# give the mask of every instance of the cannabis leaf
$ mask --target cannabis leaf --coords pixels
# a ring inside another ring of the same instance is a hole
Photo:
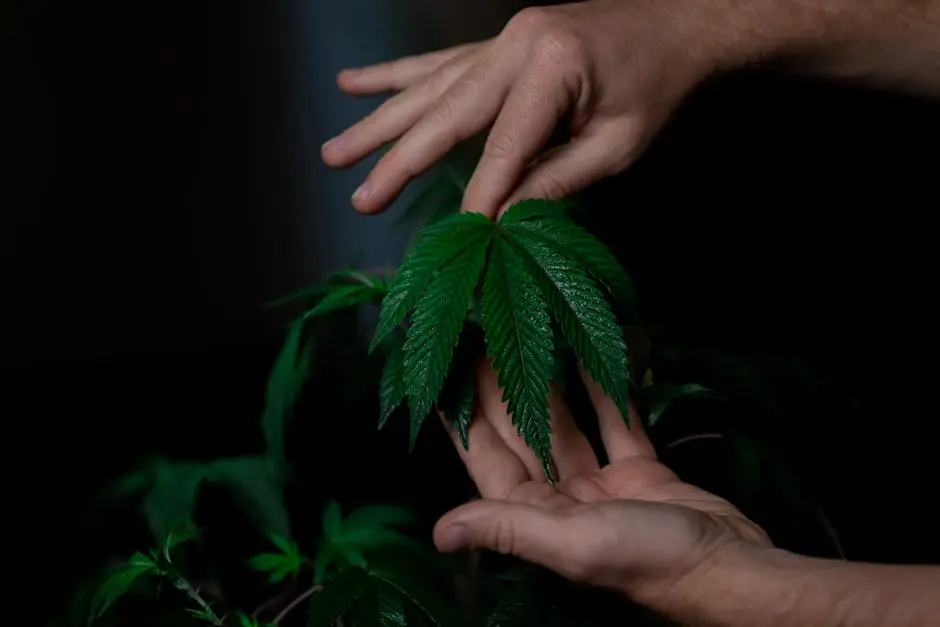
[[[315,306],[304,314],[304,318],[310,318],[323,315],[341,309],[367,303],[381,301],[387,291],[387,285],[383,279],[357,271],[348,270],[336,275],[353,281],[353,285],[341,285],[331,286]]]
[[[99,618],[120,598],[128,592],[131,588],[141,577],[151,575],[159,575],[160,571],[154,560],[140,552],[133,554],[127,562],[113,572],[106,578],[92,601],[89,614],[89,623]]]
[[[550,429],[548,401],[552,368],[552,334],[547,303],[530,273],[524,261],[504,236],[498,236],[494,242],[484,284],[482,303],[482,319],[488,355],[492,358],[500,387],[504,390],[503,400],[508,403],[508,409],[519,432],[541,461],[547,477],[552,477],[550,457]]]
[[[548,202],[538,199],[526,199],[515,203],[500,219],[500,225],[507,226],[517,224],[538,218],[554,218],[568,221],[567,211],[571,208],[572,204],[565,200],[553,202]]]
[[[475,407],[476,396],[477,361],[482,352],[481,348],[483,342],[479,327],[470,323],[466,322],[453,357],[452,363],[439,398],[438,405],[444,416],[450,423],[458,435],[464,448],[468,448],[468,434]]]
[[[273,545],[279,549],[279,553],[265,553],[253,556],[248,562],[249,566],[255,570],[268,573],[268,582],[272,584],[278,583],[287,577],[299,573],[305,562],[297,544],[275,534],[271,534],[269,538]]]
[[[649,406],[648,423],[651,427],[656,425],[667,410],[680,400],[691,398],[712,398],[720,401],[721,396],[713,390],[702,385],[694,383],[675,385],[653,385],[643,388],[643,394]]]
[[[426,288],[442,266],[460,253],[484,230],[491,227],[489,220],[480,214],[457,214],[422,230],[393,280],[389,283],[389,291],[383,300],[378,324],[370,346],[370,352],[376,348],[383,339],[405,320],[406,316],[424,294]]]
[[[268,380],[261,423],[262,431],[268,447],[268,454],[273,463],[276,476],[283,480],[287,474],[286,459],[285,427],[293,415],[293,409],[311,370],[314,345],[318,339],[321,327],[308,325],[306,317],[301,317],[292,323],[284,343],[276,359]]]
[[[537,239],[577,262],[583,271],[587,272],[603,286],[635,324],[638,317],[635,288],[624,268],[616,258],[602,243],[586,230],[571,220],[561,219],[532,220],[527,215],[526,206],[520,202],[518,211],[509,210],[501,222],[511,226],[512,230],[526,233],[529,237]],[[561,218],[565,216],[546,212],[542,214],[547,217]]]
[[[290,536],[290,527],[281,485],[272,467],[272,461],[266,456],[247,456],[236,458],[225,458],[207,462],[177,461],[159,458],[148,461],[138,470],[121,479],[109,492],[115,496],[140,499],[142,513],[156,539],[161,542],[179,532],[181,522],[189,519],[193,513],[200,488],[206,482],[225,488],[245,513],[252,517],[261,532]]]
[[[380,405],[379,430],[383,427],[385,423],[405,398],[406,392],[404,378],[404,351],[402,339],[393,334],[389,336],[389,349],[384,366],[379,386],[380,398]]]
[[[629,370],[626,349],[621,330],[604,297],[587,274],[570,258],[538,239],[531,237],[531,231],[510,227],[506,229],[515,237],[514,241],[526,256],[548,301],[566,339],[592,378],[601,385],[617,406],[622,416],[629,424],[628,403]]]
[[[485,264],[488,245],[493,232],[485,217],[479,216],[471,220],[477,228],[476,234],[468,240],[466,244],[436,275],[415,308],[404,346],[403,379],[411,413],[411,445],[413,446],[422,422],[430,411],[443,385],[451,358],[470,305],[474,289]]]
[[[368,575],[366,571],[357,567],[349,567],[338,571],[323,583],[323,589],[314,596],[310,604],[308,616],[308,627],[330,627],[347,613],[357,600],[365,591],[368,584]]]
[[[333,565],[367,567],[366,554],[372,551],[391,548],[416,548],[416,542],[393,528],[414,523],[416,517],[406,508],[387,506],[367,506],[355,510],[344,520],[338,503],[332,501],[325,511],[322,523],[323,535],[319,544],[314,564],[314,578],[318,583],[323,581],[329,568]]]
[[[486,354],[490,357],[515,427],[538,457],[551,480],[549,403],[550,383],[569,348],[628,419],[629,361],[620,326],[605,297],[605,292],[630,304],[633,300],[628,276],[603,244],[564,215],[569,203],[535,200],[516,202],[496,224],[477,214],[457,214],[422,230],[383,299],[378,326],[372,341],[373,349],[403,323],[407,328],[401,361],[393,346],[380,386],[381,425],[405,397],[411,411],[411,446],[424,419],[437,402],[465,445],[475,398],[475,366],[480,353],[459,351],[462,328],[482,326]],[[482,274],[482,295],[478,298],[475,290]],[[558,328],[561,335],[555,343],[553,326]]]
[[[386,590],[396,591],[412,605],[419,609],[433,624],[442,627],[456,623],[455,615],[450,605],[425,583],[409,576],[401,570],[371,569],[369,575],[386,586]],[[382,586],[378,589],[382,592]]]

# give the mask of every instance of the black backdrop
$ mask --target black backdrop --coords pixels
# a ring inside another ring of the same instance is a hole
[[[104,524],[82,527],[74,515],[87,495],[145,451],[204,456],[252,450],[266,371],[279,343],[278,320],[263,319],[255,306],[291,283],[276,267],[278,243],[265,212],[279,192],[278,149],[271,132],[278,104],[277,71],[269,53],[279,36],[268,24],[265,2],[105,4],[37,2],[9,21],[5,146],[13,158],[0,225],[3,248],[4,315],[0,409],[7,425],[9,502],[43,536],[50,555],[67,555],[75,570],[94,558]],[[627,174],[592,191],[635,274],[648,310],[685,328],[688,335],[768,351],[795,351],[810,357],[865,402],[865,414],[851,419],[811,407],[791,427],[833,500],[834,516],[853,558],[908,561],[940,560],[933,503],[937,471],[932,463],[936,350],[932,213],[938,208],[937,173],[940,118],[936,106],[914,99],[753,74],[716,82],[695,96],[645,158]],[[323,446],[323,465],[349,468],[350,449]],[[265,247],[269,269],[237,244],[248,235]],[[182,239],[193,244],[167,252],[165,242]],[[326,426],[323,441],[343,432]],[[220,241],[218,230],[237,230]]]

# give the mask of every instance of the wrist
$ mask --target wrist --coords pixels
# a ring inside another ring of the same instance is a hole
[[[689,39],[698,43],[712,73],[724,73],[759,64],[781,62],[785,64],[801,59],[824,60],[845,46],[862,24],[867,13],[859,10],[857,0],[826,0],[821,2],[809,0],[678,0],[683,5],[677,15],[688,31]]]
[[[777,548],[737,541],[728,544],[715,551],[695,569],[676,582],[667,598],[660,597],[651,607],[681,624],[712,625],[716,626],[750,624],[773,626],[787,624],[781,622],[800,597],[802,583],[792,574],[801,571],[796,563],[804,558]]]

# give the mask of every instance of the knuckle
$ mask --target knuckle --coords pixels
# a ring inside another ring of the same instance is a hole
[[[524,8],[515,14],[509,21],[503,31],[507,39],[514,39],[517,37],[522,37],[531,36],[539,32],[543,29],[552,21],[550,8],[533,6]]]
[[[496,552],[506,555],[513,555],[515,550],[515,537],[512,520],[504,518],[497,518],[493,525],[491,533],[490,544]]]
[[[431,109],[429,113],[429,117],[432,122],[439,124],[447,125],[452,124],[456,117],[456,106],[454,98],[440,98],[437,102]]]
[[[578,36],[562,29],[555,28],[546,31],[535,41],[533,51],[534,58],[537,63],[550,66],[577,66],[583,63],[586,53],[583,40]]]
[[[540,178],[537,192],[540,197],[549,200],[556,200],[566,198],[570,193],[569,185],[553,174],[546,172]]]
[[[508,159],[513,155],[516,143],[511,134],[505,131],[494,129],[487,138],[483,150],[484,156],[501,160]]]

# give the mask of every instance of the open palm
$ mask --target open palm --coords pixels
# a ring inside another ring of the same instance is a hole
[[[494,374],[487,363],[481,367],[478,382],[479,407],[469,430],[469,447],[465,450],[452,432],[457,449],[482,497],[444,515],[435,528],[435,541],[440,550],[451,551],[469,547],[489,549],[516,556],[547,567],[572,580],[612,588],[656,605],[666,589],[674,595],[677,583],[708,568],[708,563],[723,547],[742,544],[770,545],[766,534],[727,501],[684,482],[657,459],[634,408],[630,407],[632,429],[628,429],[615,405],[589,377],[584,377],[598,420],[609,463],[602,467],[588,440],[578,428],[559,393],[551,398],[552,459],[558,481],[553,486],[546,481],[540,463],[513,427]]]

